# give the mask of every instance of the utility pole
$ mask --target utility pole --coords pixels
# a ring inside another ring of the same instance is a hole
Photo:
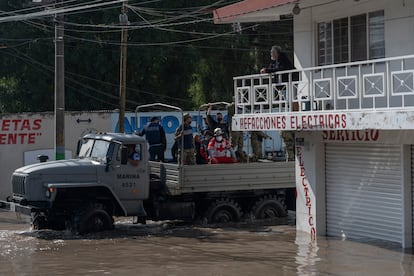
[[[124,124],[125,115],[126,95],[126,79],[127,57],[127,53],[128,33],[128,29],[127,25],[129,24],[127,13],[127,8],[126,6],[128,1],[123,2],[121,13],[119,17],[120,23],[123,27],[122,26],[121,39],[121,44],[120,67],[120,83],[119,114],[119,120],[118,124],[120,133],[125,133]]]
[[[65,73],[64,68],[64,27],[63,23],[64,17],[63,13],[55,15],[55,156],[56,160],[60,160],[65,159],[65,138],[64,116],[65,110],[65,88],[64,77]],[[55,0],[55,5],[63,1],[61,0]]]
[[[64,12],[69,9],[57,10],[54,16],[55,34],[55,76],[54,81],[55,87],[54,91],[55,97],[55,160],[61,160],[65,158],[65,125],[64,127],[65,119],[65,88],[64,51]],[[125,0],[113,0],[115,1],[104,3],[100,3],[71,8],[72,11],[94,8],[102,6],[121,2]],[[64,0],[32,0],[32,6],[39,5],[55,3],[55,8],[60,4],[64,3]],[[7,17],[2,17],[2,22],[15,21],[22,15],[14,15]],[[30,13],[26,19],[34,18],[45,15],[40,13]],[[123,7],[126,10],[125,4]],[[125,55],[126,57],[126,50]]]

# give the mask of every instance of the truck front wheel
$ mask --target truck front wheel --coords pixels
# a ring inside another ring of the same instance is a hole
[[[225,223],[230,222],[239,221],[241,216],[241,209],[239,205],[234,200],[228,199],[219,199],[214,201],[207,210],[206,213],[207,223]]]
[[[82,235],[89,233],[93,233],[113,229],[113,219],[104,209],[98,208],[93,208],[83,214],[80,218],[78,226],[78,233]]]
[[[47,228],[47,224],[45,216],[43,214],[35,213],[33,217],[32,226],[33,230],[40,230],[45,229]]]

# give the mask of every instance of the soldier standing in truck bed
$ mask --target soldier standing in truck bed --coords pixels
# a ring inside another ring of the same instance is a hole
[[[286,159],[289,161],[294,161],[295,159],[295,149],[294,132],[292,131],[281,131],[281,136],[286,146],[286,150],[285,155],[286,153]]]
[[[251,144],[253,153],[257,159],[261,159],[263,158],[262,153],[262,145],[263,139],[272,139],[271,136],[268,135],[262,131],[251,131],[250,134]]]
[[[188,113],[183,114],[183,123],[177,128],[175,133],[174,138],[177,142],[178,150],[179,153],[178,160],[180,163],[182,161],[184,165],[195,165],[195,148],[193,136],[193,130],[191,125],[192,119],[191,115]]]
[[[234,102],[227,107],[229,125],[230,133],[230,140],[231,146],[235,152],[237,158],[239,162],[245,162],[247,161],[247,157],[244,152],[243,149],[244,145],[243,136],[243,132],[241,131],[236,131],[232,129],[232,117],[234,116],[235,112],[235,106]]]

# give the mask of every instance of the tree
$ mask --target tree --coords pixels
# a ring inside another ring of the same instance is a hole
[[[207,0],[196,1],[199,8],[195,7],[192,1],[181,0],[173,1],[157,1],[142,5],[137,1],[130,0],[131,9],[128,14],[130,22],[127,71],[127,109],[134,110],[136,105],[157,101],[177,105],[185,109],[196,109],[202,103],[216,101],[233,101],[233,76],[257,73],[260,67],[269,62],[269,48],[276,43],[287,49],[292,49],[292,22],[291,18],[278,22],[242,25],[241,32],[234,30],[231,25],[216,25],[205,19],[211,19],[211,5],[217,1]],[[113,109],[118,108],[119,85],[120,29],[98,27],[118,25],[119,7],[115,9],[102,9],[91,12],[65,15],[65,110],[82,110]],[[52,17],[25,22],[0,23],[0,100],[1,112],[46,111],[54,110],[54,29]],[[0,2],[0,9],[10,11],[23,8],[25,0]]]

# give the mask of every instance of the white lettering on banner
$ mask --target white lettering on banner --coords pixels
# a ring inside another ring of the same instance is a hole
[[[305,171],[304,162],[303,164],[302,147],[300,146],[296,146],[296,157],[299,165],[301,186],[303,190],[305,197],[305,206],[307,210],[308,222],[310,229],[311,240],[314,241],[316,240],[316,228],[314,224],[314,219],[312,213],[312,202],[309,192],[310,194],[309,187],[309,183],[306,176]]]
[[[319,114],[297,115],[290,115],[260,114],[255,114],[248,117],[235,117],[233,121],[233,128],[243,131],[248,130],[299,130],[322,129],[345,129],[347,126],[347,115],[338,113],[332,114]]]
[[[379,139],[379,130],[356,130],[352,131],[348,130],[334,130],[330,131],[323,131],[323,137],[322,135],[323,140],[328,141],[363,141],[367,142],[376,141]]]

